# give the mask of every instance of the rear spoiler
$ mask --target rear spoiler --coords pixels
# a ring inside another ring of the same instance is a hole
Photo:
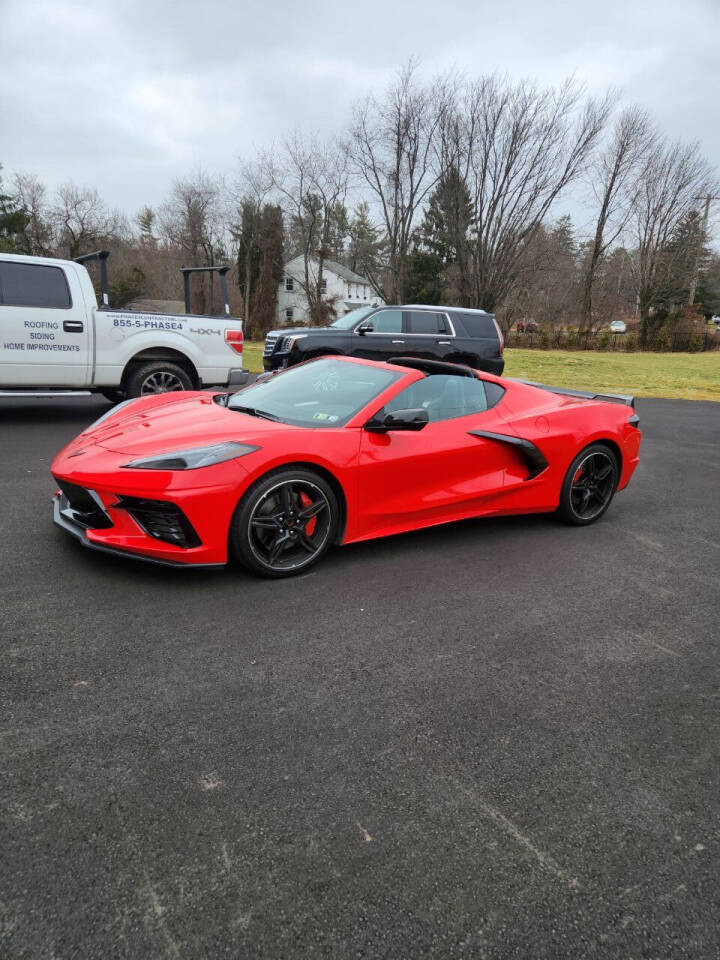
[[[608,393],[598,393],[561,387],[551,386],[537,382],[516,378],[506,378],[516,382],[525,384],[557,394],[583,399],[616,403],[622,404],[630,407],[634,409],[635,405],[635,397],[631,395]]]

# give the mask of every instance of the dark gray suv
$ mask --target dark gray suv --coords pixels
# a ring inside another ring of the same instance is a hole
[[[266,337],[263,356],[264,370],[269,371],[293,365],[313,357],[336,354],[386,361],[405,356],[459,363],[498,375],[504,371],[503,338],[493,315],[483,311],[454,307],[415,305],[361,307],[337,319],[329,327],[312,327],[272,330]]]

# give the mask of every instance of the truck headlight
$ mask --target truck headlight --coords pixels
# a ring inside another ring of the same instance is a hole
[[[164,453],[159,455],[135,460],[123,465],[124,468],[156,470],[191,470],[216,464],[243,456],[260,448],[256,446],[230,441],[212,445]]]

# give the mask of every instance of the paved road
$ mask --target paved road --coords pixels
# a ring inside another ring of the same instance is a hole
[[[643,465],[603,521],[589,529],[565,528],[543,518],[468,523],[335,551],[314,573],[281,584],[250,579],[236,571],[167,571],[91,553],[51,526],[48,466],[53,453],[107,406],[88,399],[0,401],[2,712],[1,958],[380,958],[634,958],[717,957],[720,938],[720,697],[719,690],[720,404],[640,400],[645,441]]]

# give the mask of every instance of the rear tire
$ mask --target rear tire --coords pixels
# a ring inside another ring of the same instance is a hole
[[[339,510],[335,494],[325,479],[309,469],[288,467],[272,471],[254,483],[239,502],[230,525],[229,538],[229,554],[252,573],[269,578],[281,578],[304,572],[322,557],[333,541],[339,518]]]
[[[575,457],[566,474],[562,486],[559,506],[556,512],[559,519],[573,525],[587,525],[599,519],[609,507],[615,493],[619,479],[619,469],[616,455],[609,447],[601,443],[595,443],[585,448]]]
[[[151,361],[135,368],[131,371],[127,379],[125,392],[128,398],[132,398],[166,392],[193,390],[193,383],[187,372],[176,364],[168,361]]]

